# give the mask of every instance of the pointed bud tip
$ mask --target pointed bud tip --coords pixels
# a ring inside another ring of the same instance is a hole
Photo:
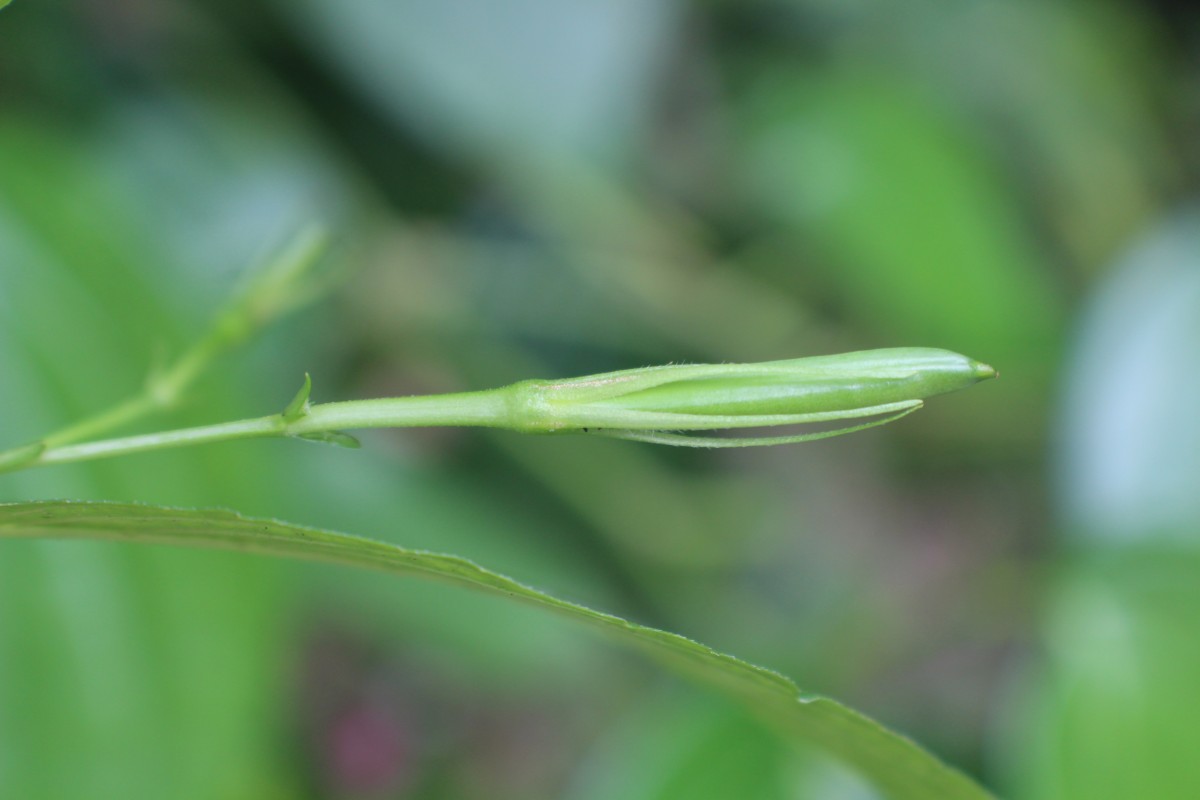
[[[999,373],[991,366],[981,362],[973,362],[972,369],[976,378],[981,381],[992,378],[999,378]]]

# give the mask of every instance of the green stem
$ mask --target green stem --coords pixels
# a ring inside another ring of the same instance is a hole
[[[141,392],[95,415],[44,437],[38,443],[48,449],[86,440],[120,428],[147,416],[173,408],[212,363],[246,339],[252,332],[300,301],[304,292],[299,284],[325,250],[326,236],[320,228],[313,226],[299,233],[259,271],[258,275],[214,317],[207,331],[171,364],[151,374]],[[29,445],[0,452],[0,464]]]
[[[41,441],[47,447],[54,447],[89,439],[115,429],[120,428],[152,413],[160,407],[147,392],[126,400],[104,411],[89,418],[45,436]]]
[[[351,429],[390,427],[463,426],[507,427],[511,420],[509,396],[504,388],[485,391],[455,394],[338,402],[310,406],[304,415],[290,422],[281,414],[204,426],[76,444],[49,445],[35,457],[10,465],[9,469],[75,462],[208,443],[257,438],[305,436]]]
[[[291,433],[300,434],[348,429],[431,426],[466,426],[511,427],[511,386],[494,389],[462,393],[334,402],[311,406],[306,415],[292,425]]]
[[[221,337],[210,334],[195,344],[168,370],[148,380],[142,392],[119,403],[100,413],[44,437],[41,442],[49,448],[86,440],[124,426],[155,413],[163,412],[174,407],[196,379],[226,348],[226,343]]]

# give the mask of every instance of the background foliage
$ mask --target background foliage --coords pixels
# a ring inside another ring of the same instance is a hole
[[[318,400],[458,389],[671,361],[755,361],[894,344],[948,347],[997,365],[1003,379],[939,401],[899,425],[830,442],[749,452],[685,453],[618,442],[449,431],[377,433],[356,453],[289,442],[242,443],[3,476],[0,499],[87,498],[233,508],[466,556],[547,590],[766,664],[905,731],[1008,796],[1033,798],[1192,797],[1200,793],[1197,742],[1200,485],[1200,221],[1197,216],[1197,21],[1188,11],[1131,2],[830,3],[819,0],[737,3],[409,0],[72,3],[18,2],[0,13],[0,445],[31,439],[130,394],[162,352],[178,353],[254,262],[315,216],[340,234],[329,294],[221,365],[164,424],[190,424],[275,411],[311,370]],[[790,751],[740,712],[544,615],[436,586],[222,554],[78,543],[4,542],[0,549],[0,797],[861,798],[870,790],[819,755]]]

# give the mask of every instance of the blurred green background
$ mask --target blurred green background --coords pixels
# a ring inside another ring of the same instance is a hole
[[[88,1],[19,0],[0,14],[0,446],[33,439],[134,393],[157,358],[183,349],[252,265],[314,218],[337,232],[327,294],[219,364],[180,408],[144,428],[262,415],[283,405],[310,370],[318,400],[446,391],[674,361],[753,361],[885,346],[942,346],[994,364],[1003,376],[881,430],[800,446],[700,454],[604,440],[448,430],[369,433],[360,452],[282,441],[238,443],[0,476],[0,499],[95,498],[231,508],[466,556],[557,594],[683,634],[783,672],[905,731],[1008,798],[1200,797],[1200,329],[1200,17],[1186,2],[975,2],[582,0]],[[817,753],[797,752],[727,704],[547,615],[420,582],[222,554],[94,544],[5,542],[0,547],[0,798],[808,798],[862,800],[871,789]]]

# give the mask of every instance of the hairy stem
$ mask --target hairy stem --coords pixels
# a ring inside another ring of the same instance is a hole
[[[45,465],[75,462],[202,444],[246,439],[280,437],[304,437],[343,430],[389,427],[472,426],[507,426],[510,418],[507,394],[503,388],[489,391],[443,395],[337,402],[310,406],[298,419],[290,421],[282,414],[196,427],[77,444],[49,445],[32,457],[9,466],[0,464],[0,471]]]
[[[173,362],[153,371],[139,393],[95,415],[42,437],[37,444],[49,449],[90,439],[118,429],[152,414],[168,410],[175,406],[197,380],[217,359],[249,337],[255,330],[305,300],[309,290],[304,285],[308,273],[327,248],[327,236],[319,226],[311,226],[297,234],[267,262],[254,271],[241,292],[234,296],[214,317],[207,331]],[[0,452],[0,470],[19,450],[28,449],[28,445]]]

